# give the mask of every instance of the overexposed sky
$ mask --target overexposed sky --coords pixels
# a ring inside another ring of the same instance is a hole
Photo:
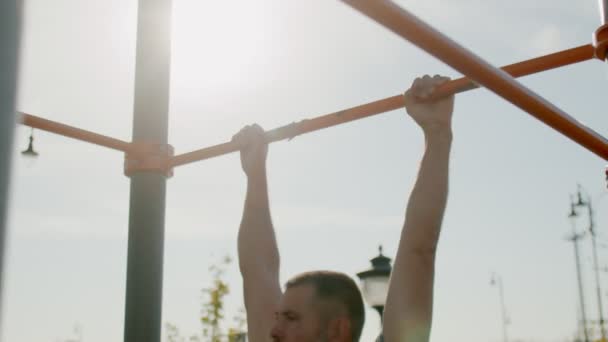
[[[451,190],[438,257],[433,341],[502,341],[498,289],[489,285],[492,271],[502,275],[510,321],[508,332],[513,341],[565,341],[575,335],[578,310],[572,244],[564,240],[571,228],[568,220],[569,196],[580,182],[595,201],[600,242],[599,259],[605,269],[607,239],[604,161],[486,90],[475,90],[456,97]],[[459,77],[458,73],[338,1],[304,0],[232,1],[174,0],[169,140],[178,154],[226,141],[245,124],[256,122],[268,129],[398,94],[408,87],[414,77],[427,73]],[[2,337],[6,341],[59,341],[70,336],[75,324],[81,325],[86,342],[122,340],[127,243],[129,180],[122,173],[123,154],[36,130],[35,147],[41,155],[35,162],[22,159],[15,150],[5,287]],[[395,251],[407,198],[414,181],[423,145],[421,132],[400,110],[272,144],[268,161],[272,212],[281,250],[282,281],[299,272],[312,269],[335,269],[352,275],[367,268],[380,243],[391,257]],[[125,140],[131,140],[137,1],[111,0],[25,0],[18,110]],[[235,154],[177,168],[167,187],[163,322],[173,322],[187,335],[197,332],[201,288],[211,282],[206,269],[225,255],[236,256],[236,238],[246,183]],[[589,43],[600,21],[596,1],[409,0],[397,2],[493,64],[502,65]],[[603,135],[608,136],[608,120],[604,114],[608,71],[602,62],[592,61],[521,79],[523,83]],[[581,244],[588,317],[598,320],[588,239]],[[242,302],[239,274],[234,263],[227,275],[233,290],[229,300],[230,317]],[[363,340],[373,339],[379,330],[377,313],[369,311]],[[29,129],[18,126],[15,147],[25,149]],[[602,273],[604,303],[608,303],[608,278]]]

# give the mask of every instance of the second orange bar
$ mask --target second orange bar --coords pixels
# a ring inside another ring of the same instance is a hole
[[[276,128],[267,132],[267,142],[273,142],[344,123],[402,108],[404,104],[401,94],[336,112]],[[594,58],[594,47],[589,44],[505,66],[503,70],[515,77],[524,76],[589,60]],[[238,146],[228,142],[176,156],[171,161],[172,166],[177,166],[233,152],[238,151]],[[464,77],[445,83],[431,96],[437,98],[474,89],[478,86],[468,78]]]
[[[608,161],[608,141],[603,137],[591,129],[585,126],[552,104],[519,83],[505,72],[492,66],[480,58],[448,38],[444,35],[394,3],[387,0],[365,1],[341,0],[364,14],[462,73],[515,105],[526,111],[538,119],[604,159]]]

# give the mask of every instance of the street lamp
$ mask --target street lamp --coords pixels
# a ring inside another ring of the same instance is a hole
[[[34,141],[33,134],[33,129],[32,127],[29,138],[29,143],[27,149],[21,152],[22,155],[26,157],[30,157],[34,158],[38,156],[38,154],[33,148],[33,139]]]
[[[598,309],[599,313],[599,321],[601,337],[602,341],[605,341],[607,336],[604,324],[605,323],[603,311],[603,306],[601,292],[601,287],[599,275],[599,271],[597,250],[596,234],[594,220],[594,213],[592,205],[591,197],[588,193],[583,197],[582,191],[582,187],[579,183],[578,187],[577,196],[578,201],[575,204],[576,207],[585,207],[588,209],[589,223],[588,229],[591,236],[592,246],[592,251],[595,274]],[[575,217],[577,215],[576,211],[573,211]],[[586,199],[582,198],[586,196]]]
[[[504,298],[504,291],[503,287],[502,278],[496,274],[492,274],[490,285],[493,286],[497,286],[499,290],[500,299],[501,305],[502,323],[503,331],[503,341],[508,342],[507,325],[511,322],[507,315],[506,308]]]
[[[575,204],[573,199],[571,195],[570,212],[568,216],[570,219],[572,227],[572,235],[567,238],[568,240],[572,242],[574,246],[575,260],[578,287],[579,293],[580,309],[582,321],[582,330],[584,337],[584,342],[590,342],[587,329],[587,323],[584,292],[583,282],[581,274],[580,264],[579,245],[578,246],[579,240],[583,238],[585,234],[576,232],[576,225],[575,220],[578,214],[575,209]]]
[[[372,265],[371,269],[356,274],[361,279],[361,288],[364,299],[369,305],[378,311],[382,322],[384,308],[388,291],[388,287],[389,279],[392,267],[390,263],[391,259],[382,254],[382,246],[379,246],[379,255],[370,260]]]

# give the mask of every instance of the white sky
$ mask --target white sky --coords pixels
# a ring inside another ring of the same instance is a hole
[[[450,198],[438,258],[433,341],[502,341],[498,290],[489,285],[491,272],[498,272],[504,280],[510,337],[522,341],[565,341],[575,334],[578,311],[572,245],[563,239],[571,231],[568,219],[569,196],[580,182],[596,201],[599,238],[607,242],[604,161],[484,89],[457,96]],[[174,0],[170,127],[170,142],[179,153],[226,141],[245,124],[258,122],[267,129],[394,95],[406,89],[414,77],[427,72],[458,76],[453,70],[337,1],[308,0],[220,1]],[[59,341],[70,336],[75,323],[83,327],[85,342],[122,341],[128,212],[128,179],[122,173],[123,156],[119,153],[36,130],[35,146],[41,156],[33,163],[15,154],[8,259],[5,271],[3,341]],[[271,203],[281,251],[283,280],[301,271],[325,268],[353,274],[367,268],[380,243],[393,256],[406,202],[422,151],[422,135],[402,111],[397,111],[273,144],[269,156]],[[126,140],[131,134],[137,1],[29,0],[25,4],[18,110]],[[236,154],[178,168],[168,182],[163,322],[173,322],[187,335],[197,332],[201,288],[209,284],[208,267],[226,254],[236,257],[236,234],[241,213],[245,182]],[[599,22],[596,1],[539,0],[535,1],[413,0],[399,3],[497,66],[588,43]],[[525,78],[521,81],[603,135],[608,136],[604,99],[608,72],[602,62],[594,61]],[[589,318],[597,320],[589,239],[581,245]],[[231,285],[230,317],[241,301],[239,276],[234,264],[227,274]],[[363,340],[373,339],[379,330],[377,313],[369,311]],[[25,149],[29,128],[17,128],[16,147]],[[603,301],[608,303],[608,280],[603,272]],[[600,266],[606,267],[606,248],[599,248]]]

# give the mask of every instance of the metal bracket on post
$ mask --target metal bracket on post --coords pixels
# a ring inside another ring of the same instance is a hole
[[[596,58],[601,59],[599,60],[605,61],[607,56],[608,50],[608,24],[604,24],[597,29],[594,34],[593,40],[593,44],[595,48],[595,54]]]
[[[124,173],[126,176],[130,176],[136,172],[156,172],[164,174],[168,178],[173,176],[173,168],[170,163],[170,159],[174,156],[174,148],[168,144],[162,144],[138,142],[131,143],[132,149],[125,154]]]

